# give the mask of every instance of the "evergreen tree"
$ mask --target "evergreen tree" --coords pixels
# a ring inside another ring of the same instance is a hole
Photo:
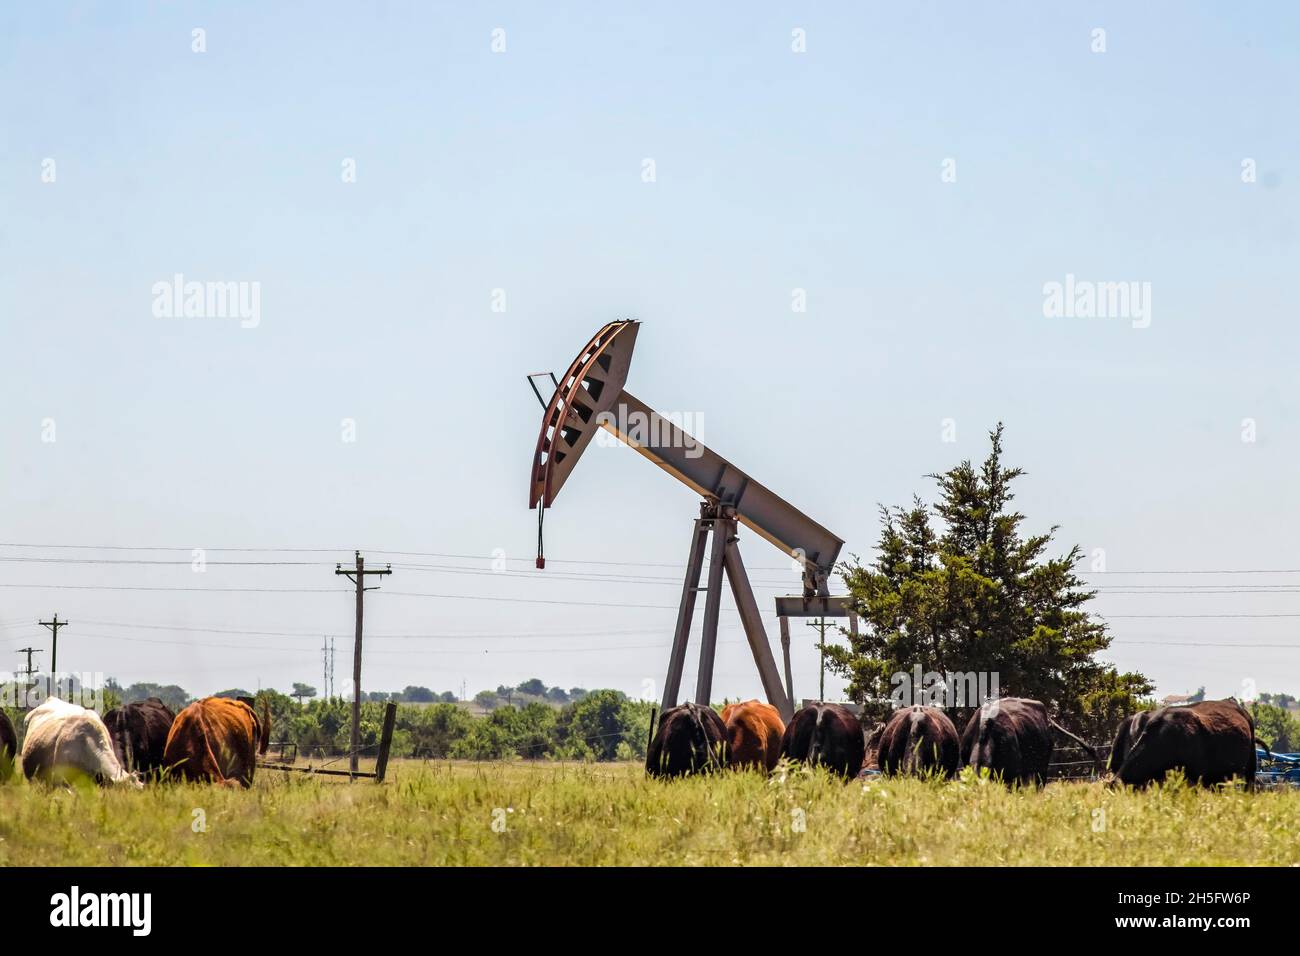
[[[1046,555],[1057,528],[1033,536],[1021,530],[1026,516],[1011,509],[1012,483],[1024,473],[1002,463],[1002,424],[990,433],[991,452],[978,468],[968,460],[933,478],[938,484],[938,502],[930,509],[917,497],[909,508],[881,508],[882,528],[875,562],[864,565],[856,559],[840,567],[854,611],[864,623],[857,638],[843,631],[848,647],[827,644],[827,667],[849,680],[849,694],[879,716],[885,711],[898,674],[912,675],[918,665],[923,673],[976,673],[996,677],[999,695],[1037,698],[1070,724],[1087,733],[1104,736],[1153,689],[1141,674],[1121,674],[1095,657],[1111,645],[1104,622],[1093,619],[1083,607],[1094,595],[1073,571],[1082,553],[1076,545],[1058,558]],[[973,708],[978,700],[948,701]],[[953,715],[964,720],[969,708]]]

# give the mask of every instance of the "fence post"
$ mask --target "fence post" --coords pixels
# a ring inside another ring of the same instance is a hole
[[[389,701],[386,705],[376,767],[376,782],[383,782],[385,775],[391,746],[397,708],[397,704]]]

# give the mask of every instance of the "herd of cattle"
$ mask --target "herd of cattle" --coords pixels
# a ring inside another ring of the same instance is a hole
[[[648,750],[646,768],[652,776],[673,777],[730,767],[772,770],[782,757],[824,767],[846,778],[869,773],[954,776],[964,764],[1013,784],[1042,786],[1046,781],[1056,732],[1076,742],[1098,762],[1097,751],[1052,720],[1043,702],[1022,698],[1004,698],[987,702],[973,714],[961,734],[944,710],[923,706],[903,707],[868,731],[848,708],[828,703],[809,704],[784,725],[775,708],[755,700],[727,706],[721,714],[691,702],[662,712]],[[58,783],[76,778],[140,787],[142,777],[251,787],[257,756],[267,751],[271,725],[268,707],[259,714],[252,698],[204,698],[175,714],[157,698],[129,703],[99,716],[95,711],[51,697],[26,715],[20,762],[26,778]],[[1138,712],[1123,721],[1112,745],[1108,767],[1115,783],[1141,785],[1160,781],[1172,770],[1182,770],[1190,782],[1211,785],[1241,777],[1249,788],[1255,781],[1257,743],[1252,715],[1232,699]],[[13,723],[0,711],[0,782],[15,768],[19,745]]]
[[[1046,782],[1056,732],[1070,739],[1090,754],[1096,768],[1098,751],[1054,722],[1043,702],[1024,698],[1001,698],[987,702],[973,714],[961,734],[943,709],[918,705],[897,710],[888,719],[867,731],[853,712],[837,704],[815,703],[800,709],[786,727],[773,706],[755,700],[727,706],[720,715],[711,708],[688,703],[663,711],[648,749],[646,769],[654,777],[674,777],[726,768],[756,768],[771,771],[781,758],[824,767],[845,778],[876,773],[953,777],[963,765],[986,771],[1010,785],[1041,786]],[[1255,782],[1257,745],[1253,717],[1238,701],[1230,699],[1137,712],[1120,724],[1107,764],[1114,783],[1136,786],[1162,781],[1170,771],[1181,770],[1189,782],[1212,786],[1240,776],[1250,788]]]
[[[101,783],[142,787],[142,779],[172,779],[250,787],[258,755],[267,752],[271,723],[268,706],[259,714],[252,698],[207,698],[195,701],[176,715],[158,698],[128,703],[100,717],[95,711],[51,696],[27,714],[20,758],[23,772],[27,778],[56,784],[88,779]],[[7,716],[0,711],[0,783],[15,769],[18,744],[15,729]]]

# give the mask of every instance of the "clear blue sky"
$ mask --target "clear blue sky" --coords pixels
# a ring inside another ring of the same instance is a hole
[[[539,676],[549,684],[641,688],[662,680],[678,589],[674,567],[615,567],[601,562],[682,563],[696,498],[625,449],[592,448],[547,519],[549,571],[530,573],[535,527],[525,488],[540,413],[523,375],[563,367],[597,326],[616,316],[644,321],[628,388],[655,407],[704,417],[704,440],[869,555],[878,532],[876,507],[932,492],[923,475],[985,452],[987,428],[1006,422],[1008,458],[1028,469],[1017,500],[1034,530],[1058,523],[1061,547],[1105,548],[1108,586],[1300,586],[1300,574],[1121,576],[1117,571],[1300,569],[1296,270],[1300,11],[1293,5],[960,3],[702,5],[107,3],[7,4],[0,12],[0,531],[4,543],[175,547],[183,553],[0,548],[0,556],[187,560],[190,547],[340,549],[260,559],[320,561],[315,567],[0,563],[0,669],[20,664],[15,648],[49,639],[33,622],[56,611],[75,622],[61,635],[60,666],[135,680],[177,681],[192,691],[320,681],[320,635],[337,635],[339,680],[349,668],[351,594],[74,590],[70,586],[342,588],[331,569],[355,547],[474,557],[373,559],[484,571],[503,548],[517,577],[402,567],[369,600],[366,688],[477,689]],[[1179,618],[1175,614],[1300,614],[1300,595],[1104,592],[1095,609],[1112,616],[1113,662],[1151,675],[1161,691],[1300,690],[1300,617]],[[1043,284],[1065,278],[1151,283],[1151,323],[1043,317]],[[260,282],[261,322],[153,316],[151,286],[173,277]],[[754,696],[761,690],[733,614],[726,614],[715,694]],[[742,542],[763,605],[798,582],[772,547],[750,534]],[[798,637],[796,690],[816,689],[811,631]],[[653,605],[602,608],[516,602],[505,598]],[[807,313],[791,312],[793,288],[807,289]],[[341,419],[356,419],[356,442],[341,441]],[[791,52],[793,29],[806,30],[807,53]],[[206,53],[192,53],[192,29],[206,30]],[[941,442],[942,419],[956,421],[957,441]],[[1256,420],[1257,441],[1242,442],[1242,419]],[[1106,30],[1106,52],[1092,53],[1094,28]],[[505,30],[506,52],[491,52],[493,29]],[[260,558],[210,550],[209,562]],[[657,182],[642,182],[643,159],[655,160]]]

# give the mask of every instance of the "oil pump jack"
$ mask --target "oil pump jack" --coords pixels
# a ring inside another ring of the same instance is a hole
[[[575,358],[561,379],[550,376],[555,389],[548,403],[529,375],[529,381],[545,410],[532,464],[529,506],[538,510],[538,568],[545,568],[541,533],[544,516],[599,427],[605,430],[703,497],[695,520],[662,702],[664,710],[677,705],[688,640],[699,591],[706,595],[695,701],[707,705],[710,699],[724,571],[767,697],[788,723],[793,714],[793,691],[790,671],[788,617],[846,616],[857,629],[844,596],[831,596],[827,583],[844,541],[623,389],[640,323],[626,319],[605,324]],[[783,647],[786,681],[783,687],[738,546],[738,525],[744,525],[791,557],[802,569],[804,593],[776,598]],[[699,587],[706,550],[709,554],[707,586]]]

